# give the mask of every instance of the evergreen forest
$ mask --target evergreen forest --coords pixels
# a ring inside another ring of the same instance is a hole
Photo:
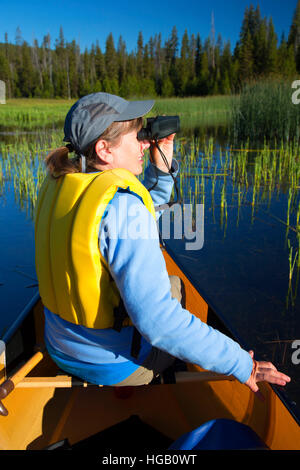
[[[4,42],[0,43],[0,79],[6,83],[7,98],[31,97],[36,98],[58,98],[73,99],[89,93],[101,91],[117,94],[126,98],[135,96],[154,97],[225,95],[238,93],[244,83],[266,78],[295,79],[300,75],[300,0],[294,12],[288,36],[277,37],[271,17],[266,19],[261,16],[259,5],[255,8],[251,5],[245,9],[238,42],[232,47],[229,41],[223,41],[221,36],[215,34],[213,17],[210,37],[203,39],[199,33],[189,35],[187,28],[180,39],[175,25],[163,44],[161,34],[156,34],[145,43],[143,33],[139,32],[135,50],[128,53],[125,41],[120,35],[117,41],[111,32],[105,40],[105,47],[102,51],[98,42],[82,52],[75,40],[67,42],[64,37],[63,27],[59,31],[59,37],[53,41],[49,34],[45,35],[41,43],[35,39],[31,45],[22,39],[21,29],[17,28],[14,44],[9,42],[7,32],[4,36]]]

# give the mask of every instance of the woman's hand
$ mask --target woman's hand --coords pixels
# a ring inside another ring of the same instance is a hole
[[[172,164],[173,152],[173,148],[175,133],[158,141],[158,144],[165,156],[167,160],[170,169]],[[152,163],[163,172],[168,172],[168,169],[164,162],[162,157],[158,149],[155,144],[155,142],[151,142],[150,151],[150,158]]]
[[[248,351],[253,360],[253,367],[252,372],[249,378],[245,383],[254,393],[259,392],[259,389],[256,383],[264,381],[274,384],[284,386],[288,382],[290,382],[290,377],[278,371],[274,365],[270,362],[258,361],[254,360],[254,351]]]

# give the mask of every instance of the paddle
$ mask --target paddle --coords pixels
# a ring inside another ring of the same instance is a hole
[[[14,389],[18,383],[22,381],[27,374],[43,359],[44,355],[43,351],[38,351],[13,375],[8,379],[3,382],[0,387],[0,415],[7,416],[9,412],[3,404],[1,400],[7,397]]]

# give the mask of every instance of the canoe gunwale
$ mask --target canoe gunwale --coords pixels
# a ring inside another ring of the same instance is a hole
[[[7,345],[10,340],[14,334],[21,325],[23,321],[31,311],[35,305],[36,305],[40,298],[39,291],[37,291],[33,296],[31,299],[20,313],[16,319],[3,336],[2,340],[6,343]]]

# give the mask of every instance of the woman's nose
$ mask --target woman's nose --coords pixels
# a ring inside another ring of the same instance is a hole
[[[143,151],[149,148],[150,146],[150,142],[148,140],[145,140],[141,141],[141,150]]]

